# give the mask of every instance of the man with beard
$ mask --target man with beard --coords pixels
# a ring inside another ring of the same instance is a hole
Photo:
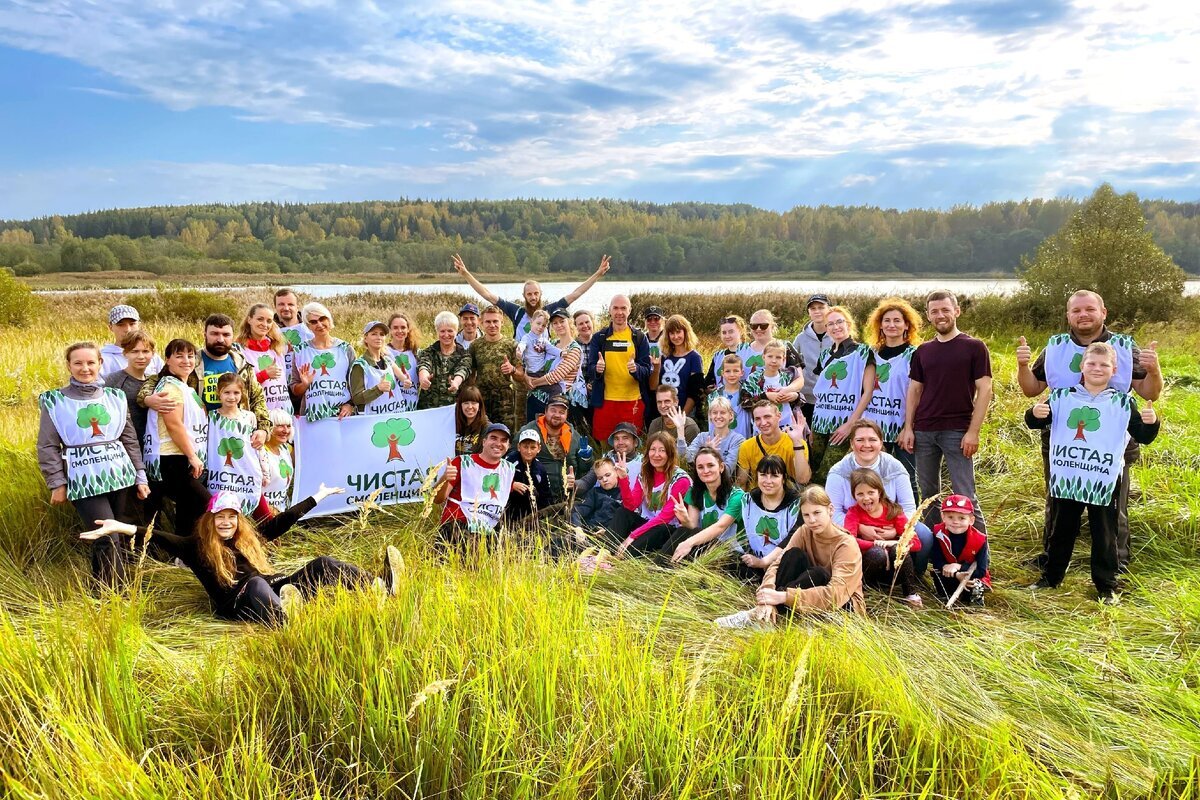
[[[1069,332],[1051,337],[1045,348],[1031,364],[1032,351],[1024,336],[1020,338],[1016,352],[1018,384],[1026,397],[1037,397],[1047,389],[1071,388],[1081,382],[1082,356],[1087,346],[1095,342],[1104,342],[1113,346],[1117,356],[1117,370],[1109,386],[1121,392],[1135,392],[1148,401],[1158,400],[1163,388],[1163,379],[1156,351],[1157,342],[1151,342],[1148,349],[1139,349],[1131,337],[1111,332],[1106,326],[1107,310],[1101,296],[1089,290],[1078,290],[1068,300],[1066,314]],[[1117,514],[1117,545],[1119,569],[1126,570],[1130,559],[1130,536],[1127,511],[1130,481],[1129,466],[1137,461],[1140,451],[1138,443],[1129,437],[1124,455],[1124,466],[1116,492]],[[1045,479],[1049,480],[1050,437],[1048,427],[1041,430],[1042,459]],[[1050,498],[1047,492],[1047,516],[1043,534],[1043,554],[1036,559],[1039,567],[1044,564],[1050,529]]]
[[[910,365],[910,384],[907,396],[905,425],[897,440],[900,447],[915,454],[917,477],[922,499],[941,492],[941,466],[945,462],[953,493],[971,499],[977,530],[986,534],[984,517],[976,495],[973,457],[978,450],[980,430],[993,394],[990,355],[985,343],[957,330],[957,320],[961,312],[955,295],[947,291],[935,291],[926,298],[927,318],[936,330],[935,338],[920,345],[913,354]]]
[[[225,314],[211,314],[204,322],[205,342],[197,360],[194,373],[198,381],[197,391],[207,410],[211,412],[220,406],[217,382],[223,373],[238,373],[246,387],[241,404],[255,414],[257,425],[251,441],[256,448],[264,444],[272,427],[264,393],[255,376],[255,368],[240,352],[232,349],[234,339],[233,320]],[[170,399],[164,395],[153,393],[160,376],[149,374],[138,396],[139,404],[162,413],[169,410]]]

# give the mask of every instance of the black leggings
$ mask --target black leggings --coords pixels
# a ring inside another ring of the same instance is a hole
[[[97,581],[112,588],[119,588],[127,578],[128,566],[132,559],[132,552],[129,538],[118,534],[111,534],[91,542],[92,575]],[[84,524],[86,530],[94,530],[97,520],[113,519],[123,522],[128,521],[126,517],[130,489],[123,489],[75,500],[73,504]]]
[[[188,536],[194,533],[196,523],[207,508],[211,495],[205,483],[199,478],[193,477],[186,457],[181,455],[167,455],[160,458],[162,480],[151,485],[152,491],[174,501],[176,510],[175,531],[177,535]]]
[[[862,553],[863,583],[885,591],[890,590],[894,579],[905,597],[917,593],[917,579],[911,558],[906,556],[897,571],[894,565],[894,549],[873,546]]]
[[[676,530],[674,526],[659,524],[648,529],[630,543],[627,553],[632,556],[645,556],[658,553]],[[629,535],[634,530],[648,522],[637,513],[623,507],[617,510],[612,526],[615,541],[613,546],[619,546]]]
[[[362,568],[322,555],[310,561],[299,570],[289,575],[279,575],[268,577],[257,575],[245,580],[235,599],[231,608],[218,611],[218,616],[231,620],[260,623],[272,627],[280,627],[285,619],[279,593],[281,588],[287,584],[295,585],[306,599],[313,597],[322,586],[339,585],[349,589],[365,587],[371,583],[373,577]]]
[[[811,564],[806,552],[796,547],[785,551],[779,562],[776,574],[775,587],[779,592],[791,588],[806,589],[829,585],[831,574],[828,569],[819,565]]]

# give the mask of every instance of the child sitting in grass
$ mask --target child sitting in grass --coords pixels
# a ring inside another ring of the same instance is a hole
[[[882,480],[874,470],[860,467],[851,473],[850,485],[856,504],[847,510],[843,525],[855,538],[862,553],[863,582],[877,589],[889,590],[893,584],[898,584],[904,596],[904,602],[916,608],[924,606],[917,590],[917,577],[911,560],[906,554],[898,569],[895,565],[895,549],[906,527],[907,519],[901,507],[887,496]],[[921,547],[920,539],[913,535],[910,550],[919,551]]]
[[[941,522],[934,526],[934,549],[930,560],[933,585],[938,597],[945,601],[965,582],[965,600],[966,604],[982,606],[984,590],[991,588],[989,565],[990,557],[986,535],[974,527],[974,509],[972,500],[962,495],[949,495],[941,504]]]
[[[601,530],[610,538],[616,536],[614,522],[622,505],[618,476],[614,462],[608,458],[602,458],[594,467],[596,482],[573,507],[571,517],[571,524],[587,531]]]
[[[1152,443],[1160,427],[1151,402],[1140,414],[1132,394],[1109,387],[1117,368],[1116,350],[1107,342],[1094,342],[1085,349],[1080,367],[1082,382],[1074,386],[1052,390],[1049,397],[1026,411],[1026,426],[1035,429],[1050,428],[1049,523],[1046,564],[1035,588],[1056,588],[1064,577],[1086,510],[1092,539],[1091,576],[1101,601],[1113,600],[1117,584],[1118,559],[1116,538],[1118,513],[1116,504],[1123,470],[1127,436],[1142,444]]]

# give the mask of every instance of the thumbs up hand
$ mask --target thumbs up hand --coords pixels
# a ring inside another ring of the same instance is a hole
[[[500,369],[501,373],[505,375],[510,375],[516,370],[506,355]]]
[[[1144,348],[1139,351],[1139,365],[1149,374],[1157,374],[1160,368],[1157,351],[1158,341],[1151,341],[1148,347]]]
[[[1157,417],[1153,407],[1153,401],[1147,403],[1141,412],[1141,418],[1143,422],[1148,425],[1157,422]]]
[[[1046,400],[1043,400],[1035,405],[1032,410],[1033,416],[1038,419],[1045,419],[1049,417],[1051,413],[1051,408],[1049,404]]]
[[[1016,359],[1018,367],[1023,367],[1028,365],[1031,361],[1032,351],[1028,344],[1025,335],[1018,338],[1018,346],[1016,349]]]

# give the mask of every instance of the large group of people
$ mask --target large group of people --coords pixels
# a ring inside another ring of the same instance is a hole
[[[203,320],[201,343],[174,338],[158,353],[135,308],[124,304],[110,310],[110,343],[75,342],[66,349],[68,385],[42,393],[38,453],[53,503],[72,502],[86,527],[95,579],[119,587],[141,542],[149,539],[196,574],[221,617],[278,625],[290,604],[326,585],[391,588],[399,555],[390,551],[382,578],[324,556],[286,577],[272,571],[264,548],[337,488],[293,499],[291,480],[299,459],[323,456],[293,450],[293,424],[334,425],[349,417],[454,406],[454,456],[430,492],[442,507],[437,536],[449,547],[467,547],[500,531],[548,530],[555,554],[572,553],[597,570],[624,556],[678,564],[711,552],[739,578],[757,585],[755,609],[720,618],[728,626],[750,625],[806,610],[864,612],[863,586],[892,591],[917,608],[926,584],[942,599],[980,605],[991,582],[985,515],[975,491],[975,457],[993,389],[991,357],[985,343],[958,330],[960,307],[952,292],[932,292],[922,313],[900,298],[885,298],[861,322],[823,293],[808,297],[804,326],[791,342],[779,338],[772,310],[725,316],[713,332],[721,342],[706,365],[691,321],[655,305],[645,308],[637,327],[629,297],[614,295],[603,328],[591,312],[569,308],[609,270],[608,258],[575,292],[546,304],[536,281],[526,282],[521,305],[497,297],[456,256],[453,267],[485,302],[435,314],[432,343],[424,346],[414,317],[401,311],[367,324],[347,342],[327,307],[280,288],[270,304],[254,303],[240,322],[220,313]],[[1128,466],[1159,429],[1152,403],[1163,388],[1156,352],[1106,329],[1103,299],[1081,290],[1067,304],[1068,333],[1053,337],[1036,360],[1024,339],[1016,353],[1020,389],[1036,401],[1024,421],[1041,432],[1047,496],[1039,588],[1061,583],[1086,511],[1092,538],[1091,576],[1101,599],[1111,598],[1129,561]]]

